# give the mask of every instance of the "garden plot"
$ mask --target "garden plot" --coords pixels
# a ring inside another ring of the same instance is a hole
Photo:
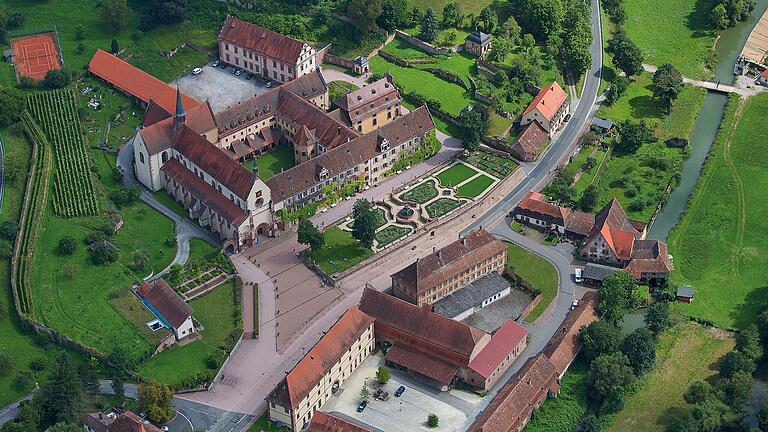
[[[472,152],[469,156],[463,157],[461,158],[468,163],[488,173],[497,178],[502,179],[508,176],[517,169],[518,165],[514,160],[501,156],[496,155],[485,151],[480,150]]]
[[[372,251],[377,252],[396,242],[407,235],[415,231],[414,227],[403,224],[391,219],[388,215],[387,210],[383,207],[378,205],[373,208],[376,215],[376,228],[375,239]],[[355,221],[350,217],[346,221],[337,227],[343,231],[351,232]]]

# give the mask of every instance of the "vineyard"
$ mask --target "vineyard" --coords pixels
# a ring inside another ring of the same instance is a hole
[[[28,284],[35,241],[44,208],[51,158],[50,150],[45,135],[35,122],[31,115],[26,111],[21,114],[22,124],[33,145],[32,160],[24,198],[24,203],[20,219],[20,232],[17,236],[12,263],[12,285],[19,312],[29,316],[33,310],[31,290]]]
[[[90,171],[91,164],[90,155],[83,139],[74,93],[71,88],[31,94],[28,100],[29,108],[49,138],[55,153],[56,172],[53,190],[53,203],[55,212],[60,216],[68,218],[98,214],[98,208]]]

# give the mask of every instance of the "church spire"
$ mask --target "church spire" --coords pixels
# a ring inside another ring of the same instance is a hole
[[[178,84],[177,85],[176,99],[175,120],[175,128],[180,129],[184,125],[186,117],[185,111],[183,106],[182,99],[180,91]]]

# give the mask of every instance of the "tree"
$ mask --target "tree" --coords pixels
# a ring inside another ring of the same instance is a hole
[[[452,2],[447,4],[443,7],[442,16],[442,22],[444,28],[457,28],[460,26],[462,18],[458,3]]]
[[[684,395],[684,400],[689,404],[697,404],[705,402],[711,395],[712,389],[709,383],[703,380],[697,380],[692,383]]]
[[[437,428],[439,425],[439,417],[435,414],[429,414],[427,420],[427,427],[430,428]]]
[[[48,428],[45,432],[82,432],[82,427],[81,427],[74,423],[68,422],[59,422]]]
[[[653,142],[655,140],[653,128],[652,130],[643,119],[637,123],[630,120],[625,120],[619,124],[619,132],[620,138],[617,147],[622,153],[630,154],[635,152],[644,144]]]
[[[516,44],[520,41],[522,30],[520,26],[514,17],[510,16],[502,25],[501,29],[501,33],[512,45]]]
[[[462,138],[464,148],[470,151],[476,150],[479,146],[481,139],[484,135],[487,127],[480,112],[474,109],[462,111],[458,120],[459,124],[462,129]]]
[[[13,254],[13,244],[9,241],[0,239],[0,258],[5,259],[10,258]]]
[[[60,353],[56,359],[55,364],[48,383],[41,391],[42,411],[45,418],[50,422],[79,422],[84,402],[83,384],[74,364],[67,353]]]
[[[112,390],[115,394],[115,402],[118,406],[122,406],[125,402],[125,386],[122,378],[119,373],[112,381]]]
[[[734,409],[739,409],[744,406],[748,398],[754,383],[752,372],[744,371],[739,371],[729,378],[721,381],[719,385],[719,388],[722,393],[722,401]]]
[[[659,334],[670,326],[669,304],[666,302],[654,302],[648,309],[644,321],[649,330],[655,335]]]
[[[601,424],[599,420],[595,415],[591,414],[587,414],[579,420],[573,432],[600,432]]]
[[[369,399],[370,397],[370,393],[368,388],[367,383],[364,383],[361,389],[360,394],[360,399],[364,401]]]
[[[420,28],[421,32],[420,35],[421,39],[430,42],[434,41],[439,31],[439,22],[435,13],[432,8],[427,8],[420,22]]]
[[[605,320],[597,320],[584,327],[581,328],[579,332],[582,344],[582,351],[587,360],[591,361],[603,355],[619,351],[622,339],[621,329]]]
[[[378,367],[376,374],[376,378],[379,384],[383,385],[387,383],[390,379],[390,372],[389,368],[383,365]]]
[[[566,13],[563,26],[568,30],[563,32],[562,39],[561,57],[566,68],[570,71],[575,79],[581,76],[591,67],[591,52],[590,50],[592,42],[591,15],[591,11],[586,2],[576,1],[571,4]]]
[[[679,71],[671,64],[666,63],[659,66],[652,79],[654,96],[658,98],[661,102],[664,110],[668,113],[671,109],[672,103],[683,89],[683,78]]]
[[[699,432],[699,421],[694,417],[692,409],[685,408],[668,417],[669,418],[666,430],[668,432]]]
[[[589,212],[594,208],[597,203],[598,193],[597,188],[591,183],[583,192],[579,200],[579,207],[584,211]]]
[[[641,376],[648,372],[655,362],[656,354],[656,345],[653,333],[646,327],[641,327],[629,334],[622,343],[621,350],[627,357],[636,375]]]
[[[73,254],[77,246],[77,242],[75,238],[71,236],[63,236],[59,241],[57,250],[60,254],[65,255],[69,255]]]
[[[123,30],[129,21],[128,19],[132,13],[128,5],[127,0],[106,0],[103,4],[101,14],[104,21],[107,27],[114,32],[118,33]]]
[[[28,161],[14,153],[15,154],[5,154],[3,160],[3,167],[4,179],[7,183],[16,185],[20,179],[24,179],[28,172],[27,165],[28,167]],[[2,119],[3,115],[2,112],[5,107],[2,101],[2,96],[0,96],[0,125],[3,121]],[[1,94],[3,90],[1,88],[0,93]],[[12,121],[17,121],[18,119]]]
[[[353,207],[353,220],[354,218],[352,233],[353,238],[357,239],[363,247],[370,249],[372,246],[375,238],[376,220],[376,213],[371,203],[365,199],[361,199],[356,201]]]
[[[49,70],[46,74],[44,79],[44,83],[47,87],[55,89],[58,88],[62,88],[68,85],[71,81],[71,73],[65,68],[60,69],[55,69]]]
[[[119,251],[109,242],[104,241],[89,251],[90,258],[92,263],[96,265],[104,265],[109,264],[116,261],[119,257]]]
[[[138,405],[140,410],[146,413],[150,420],[157,423],[165,423],[173,418],[173,410],[172,406],[173,400],[173,394],[167,385],[159,383],[151,379],[149,382],[140,384],[138,388]]]
[[[487,6],[482,9],[480,14],[478,17],[478,21],[480,25],[480,29],[486,33],[491,33],[495,31],[498,26],[498,16],[495,11],[491,6]]]
[[[491,49],[490,53],[490,58],[494,61],[498,62],[503,63],[512,50],[512,46],[508,40],[504,38],[497,38],[494,42]],[[499,72],[504,72],[500,70]]]
[[[597,313],[606,320],[615,324],[620,320],[624,312],[629,306],[629,299],[632,292],[637,286],[634,278],[629,272],[619,272],[608,277],[603,281],[603,285],[599,293],[599,302],[596,308]]]
[[[760,335],[758,328],[755,324],[752,324],[739,332],[736,337],[736,344],[735,348],[743,353],[757,363],[762,359],[764,351],[761,344]]]
[[[729,378],[740,372],[745,372],[751,374],[755,371],[756,367],[755,361],[747,355],[740,351],[736,350],[732,350],[726,355],[721,364],[720,371],[722,376]]]
[[[606,93],[606,102],[611,105],[620,99],[625,93],[630,83],[629,79],[625,76],[621,75],[618,75],[612,80],[611,85]]]
[[[140,194],[140,190],[136,187],[120,187],[117,189],[112,191],[109,196],[110,200],[114,203],[117,208],[120,209],[131,205],[135,203],[139,200]]]
[[[298,230],[298,242],[302,244],[309,245],[312,252],[315,252],[324,246],[325,242],[324,234],[308,219],[301,219]]]
[[[382,13],[382,0],[351,0],[347,7],[347,15],[359,30],[364,34],[366,34],[375,28],[376,20]]]
[[[15,240],[19,227],[18,223],[14,221],[5,221],[0,224],[0,238],[2,238],[11,241]]]
[[[79,24],[75,27],[75,31],[76,39],[78,40],[82,40],[86,39],[87,35],[87,34],[86,30],[84,26],[80,24]]]
[[[23,13],[19,11],[15,11],[10,14],[7,19],[7,23],[8,27],[13,28],[18,28],[24,25],[25,19]]]
[[[614,56],[612,61],[613,65],[620,69],[628,76],[640,75],[644,70],[643,65],[644,57],[642,52],[630,39],[626,38],[614,47]]]
[[[409,13],[407,0],[384,0],[382,4],[382,12],[376,21],[379,26],[388,31],[392,31],[397,28],[401,28],[409,25],[411,20],[411,16]]]
[[[588,375],[588,381],[592,394],[601,400],[608,402],[611,406],[616,408],[620,407],[625,394],[625,387],[633,383],[636,378],[627,358],[623,353],[612,353],[603,355],[594,360],[590,365],[590,369]]]
[[[12,370],[13,366],[13,358],[9,354],[5,353],[0,353],[0,376],[6,376],[10,374]]]
[[[119,51],[119,47],[118,43],[116,39],[112,39],[111,46],[111,53],[117,55]]]
[[[17,122],[21,113],[26,105],[25,97],[20,91],[14,88],[2,88],[0,91],[0,127],[5,127]],[[14,180],[20,176],[19,173],[14,173]],[[15,158],[16,159],[21,162],[21,159]]]
[[[122,345],[115,345],[109,355],[108,354],[107,362],[119,371],[130,371],[134,369],[134,364],[132,363],[126,350]]]
[[[516,8],[515,13],[515,17],[520,20],[524,28],[528,29],[540,42],[548,42],[552,37],[560,34],[562,30],[562,23],[564,15],[563,5],[561,1],[543,0],[524,0],[521,8]]]

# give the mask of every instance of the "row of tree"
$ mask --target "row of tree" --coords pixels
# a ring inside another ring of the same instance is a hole
[[[361,199],[356,201],[353,207],[353,213],[352,236],[359,242],[361,246],[367,249],[372,248],[375,237],[375,232],[377,228],[377,212],[373,205],[367,199]],[[325,238],[324,233],[317,228],[309,219],[305,218],[300,220],[298,230],[298,242],[309,246],[312,252],[316,252],[322,248],[325,244]]]

